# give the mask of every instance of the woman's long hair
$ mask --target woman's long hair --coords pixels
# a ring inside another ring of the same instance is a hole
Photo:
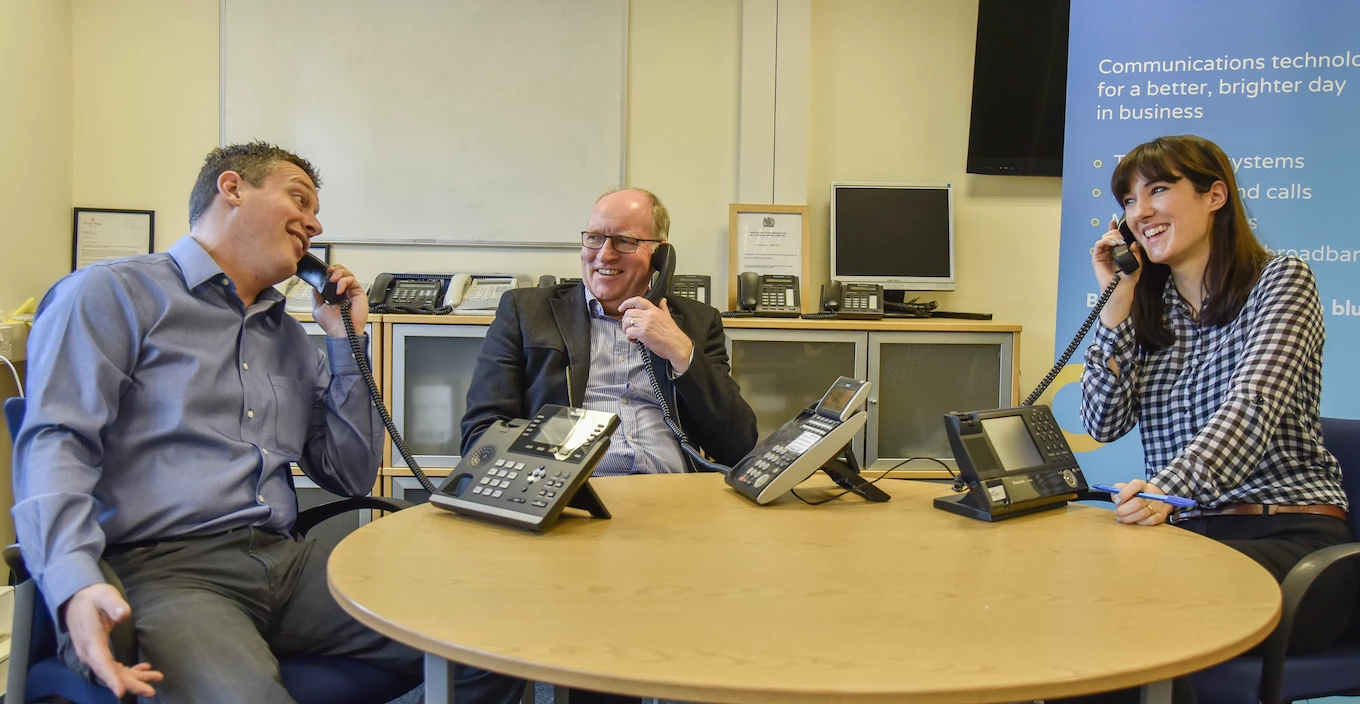
[[[1207,193],[1215,181],[1222,181],[1227,187],[1227,200],[1221,208],[1211,213],[1210,232],[1210,252],[1202,283],[1205,296],[1199,318],[1203,325],[1221,326],[1234,320],[1246,301],[1270,255],[1252,233],[1238,190],[1230,160],[1216,144],[1201,137],[1187,135],[1162,137],[1135,147],[1120,161],[1111,178],[1111,192],[1122,206],[1135,180],[1174,182],[1187,178],[1199,194]],[[1169,266],[1152,262],[1143,257],[1144,269],[1135,287],[1132,315],[1136,340],[1145,350],[1157,350],[1173,344],[1174,335],[1165,318],[1164,289],[1171,272]]]

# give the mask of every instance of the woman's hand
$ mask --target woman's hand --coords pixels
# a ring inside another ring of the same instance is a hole
[[[1136,479],[1126,483],[1114,484],[1120,491],[1114,498],[1116,519],[1122,523],[1149,526],[1153,526],[1166,522],[1172,507],[1167,503],[1137,497],[1136,493],[1166,494],[1161,489],[1140,479]]]
[[[1134,288],[1142,272],[1143,259],[1140,245],[1135,241],[1129,245],[1131,253],[1139,259],[1140,268],[1132,274],[1125,275],[1120,272],[1121,280],[1102,311],[1100,318],[1104,326],[1112,330],[1130,316]],[[1111,251],[1116,246],[1126,244],[1115,220],[1110,222],[1110,228],[1092,247],[1092,264],[1099,290],[1103,292],[1119,269]]]

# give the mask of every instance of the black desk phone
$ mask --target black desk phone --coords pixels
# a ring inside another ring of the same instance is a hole
[[[671,280],[667,295],[673,295],[691,299],[710,305],[711,289],[711,277],[707,275],[689,274],[674,274]]]
[[[434,313],[442,307],[454,274],[381,273],[376,277],[368,292],[371,312],[385,313],[389,312]]]
[[[743,272],[738,275],[737,301],[740,310],[723,313],[724,317],[799,317],[801,313],[801,300],[798,276],[786,275],[758,274],[754,272]]]
[[[498,421],[490,426],[430,499],[432,504],[464,515],[541,532],[552,526],[566,506],[583,509],[599,519],[611,516],[587,481],[610,444],[610,436],[619,425],[616,414],[546,404],[532,420]]]
[[[866,482],[859,476],[858,467],[849,446],[854,437],[865,425],[868,415],[862,410],[871,384],[840,376],[818,402],[806,408],[771,434],[727,474],[726,482],[740,494],[760,504],[768,504],[795,487],[819,469],[826,471],[838,484],[873,501],[887,501],[890,496]],[[842,464],[836,459],[844,451],[848,464]]]
[[[834,279],[822,286],[820,304],[820,313],[804,314],[804,318],[829,319],[827,318],[844,319],[875,320],[884,318],[884,293],[881,285],[864,283],[843,283]]]
[[[1085,478],[1050,409],[1045,406],[1030,406],[966,413],[953,413],[945,415],[946,432],[961,475],[967,486],[967,493],[933,500],[936,508],[987,521],[995,521],[1058,507],[1088,490]]]

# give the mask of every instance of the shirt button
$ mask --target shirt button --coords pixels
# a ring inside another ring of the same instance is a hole
[[[249,368],[248,363],[242,363],[242,367],[244,370],[248,370]]]
[[[261,495],[257,495],[257,500],[261,503],[265,503],[265,498]]]
[[[267,449],[261,448],[262,450],[263,455],[267,456],[268,454],[269,456],[269,452]]]
[[[253,410],[248,410],[247,413],[247,417],[253,419],[254,415]]]
[[[628,442],[632,443],[633,442],[633,438],[631,434],[626,434],[626,438]]]
[[[228,286],[230,282],[228,278],[223,278],[221,283],[225,286]]]
[[[621,355],[617,357],[617,361],[621,361],[619,362],[625,361],[625,357]]]

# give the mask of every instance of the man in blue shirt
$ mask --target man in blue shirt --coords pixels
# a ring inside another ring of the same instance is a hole
[[[341,495],[362,496],[372,489],[380,460],[382,427],[347,343],[338,307],[314,298],[314,318],[327,334],[327,355],[316,354],[299,323],[284,314],[284,299],[272,286],[292,275],[312,238],[320,234],[317,173],[309,162],[272,145],[256,143],[219,148],[209,154],[190,197],[190,232],[165,252],[91,265],[63,279],[47,293],[29,341],[30,397],[15,448],[13,513],[25,560],[58,621],[63,659],[121,696],[125,692],[165,702],[292,702],[280,682],[277,657],[306,655],[351,657],[420,679],[421,655],[366,629],[339,608],[325,586],[326,548],[289,537],[298,511],[289,465],[296,461],[320,487]],[[522,682],[465,667],[459,674],[460,701],[517,702]],[[107,646],[111,624],[132,617],[144,663],[117,663]],[[368,299],[347,268],[332,265],[328,276],[351,304],[355,329],[364,329]],[[103,557],[126,587],[127,601],[103,579],[97,562]]]

